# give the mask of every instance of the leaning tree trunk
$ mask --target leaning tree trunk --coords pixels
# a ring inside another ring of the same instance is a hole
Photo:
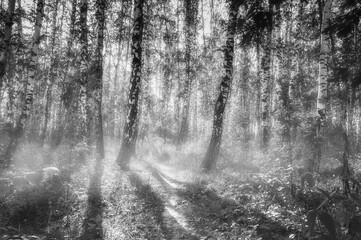
[[[9,52],[10,42],[12,31],[13,20],[15,5],[16,0],[9,0],[8,5],[8,10],[6,18],[4,34],[4,37],[0,43],[0,102],[1,100],[1,91],[3,84],[3,78],[5,74],[6,70],[6,67],[9,56]]]
[[[240,5],[239,1],[234,0],[230,3],[229,10],[229,17],[227,29],[227,34],[226,47],[224,53],[224,67],[225,73],[220,84],[219,95],[215,105],[213,120],[213,126],[211,139],[204,159],[201,166],[203,170],[207,172],[214,168],[217,161],[220,149],[223,127],[223,123],[224,113],[228,97],[231,89],[231,85],[233,72],[234,41],[234,37],[235,37],[238,9]]]
[[[326,0],[325,5],[323,11],[321,30],[320,53],[319,66],[318,85],[317,108],[316,131],[316,139],[315,143],[314,156],[308,167],[310,171],[318,171],[319,165],[321,160],[322,152],[322,140],[321,131],[326,119],[326,113],[327,91],[327,78],[328,60],[328,56],[330,51],[329,44],[329,34],[325,33],[325,31],[329,25],[329,23],[331,12],[331,6],[332,0]]]
[[[186,77],[184,84],[182,95],[182,103],[181,122],[180,129],[178,135],[178,144],[181,144],[187,141],[189,133],[189,112],[190,108],[191,86],[195,78],[194,61],[194,56],[196,41],[196,35],[197,31],[196,26],[197,26],[198,4],[198,0],[186,0],[184,4],[185,4],[185,45]]]
[[[95,76],[94,80],[95,82],[94,86],[93,95],[95,103],[94,110],[95,118],[94,120],[95,128],[96,148],[99,159],[104,159],[104,147],[103,134],[102,111],[101,113],[102,107],[102,92],[103,84],[102,80],[103,74],[103,55],[102,55],[104,47],[104,38],[105,20],[105,16],[106,0],[97,0],[96,3],[97,35],[97,45],[96,49],[94,66]]]
[[[131,156],[134,151],[137,136],[138,128],[137,130],[138,124],[137,124],[139,117],[138,111],[139,109],[139,98],[141,87],[142,59],[142,48],[143,26],[143,10],[144,0],[135,0],[134,5],[134,18],[132,40],[132,51],[131,49],[132,57],[132,70],[131,74],[129,95],[128,108],[123,134],[123,139],[121,147],[116,161],[124,171],[125,170],[129,169],[129,165]]]
[[[270,125],[269,106],[270,92],[271,70],[271,56],[272,34],[272,14],[268,18],[268,22],[266,40],[264,47],[264,54],[261,63],[262,67],[261,86],[261,94],[262,128],[262,148],[264,152],[268,151],[270,134]],[[272,13],[273,4],[270,4],[269,9],[271,13]]]
[[[9,166],[12,158],[18,146],[19,140],[22,135],[23,135],[25,123],[29,115],[31,106],[33,101],[34,90],[35,80],[36,66],[38,61],[38,57],[40,40],[40,34],[44,12],[44,0],[38,0],[37,7],[37,12],[35,24],[35,28],[32,45],[30,56],[30,60],[28,68],[28,79],[26,85],[26,91],[25,102],[18,120],[16,128],[11,137],[10,142],[7,148],[5,157],[7,161],[7,165]]]

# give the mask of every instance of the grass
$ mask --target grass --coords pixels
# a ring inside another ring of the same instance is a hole
[[[106,158],[101,162],[96,161],[93,156],[89,156],[86,161],[78,162],[77,158],[81,155],[81,149],[72,150],[64,146],[56,152],[50,152],[46,149],[39,149],[32,145],[25,145],[17,155],[15,172],[35,170],[45,166],[56,166],[61,169],[61,177],[49,182],[4,196],[0,196],[0,239],[9,239],[13,236],[19,236],[25,239],[104,239],[108,240],[125,239],[247,239],[251,240],[266,239],[307,239],[307,215],[310,210],[317,208],[327,196],[314,189],[300,189],[300,178],[293,169],[284,164],[274,156],[269,156],[274,159],[265,161],[260,154],[254,154],[251,160],[244,159],[240,153],[231,153],[223,152],[217,169],[207,174],[201,173],[198,167],[201,161],[205,146],[200,143],[187,144],[181,149],[171,145],[163,146],[163,141],[154,141],[138,149],[132,172],[121,172],[114,161],[118,150],[115,146],[108,147]],[[339,239],[357,239],[358,233],[352,235],[342,234],[348,226],[342,226],[338,210],[342,208],[340,204],[330,201],[323,206],[323,210],[331,214],[335,222]],[[166,198],[177,197],[177,203],[173,208],[181,214],[190,226],[191,230],[184,229],[167,211],[170,206]],[[337,177],[326,177],[315,175],[317,186],[330,192],[335,186],[340,184]],[[318,222],[315,227],[314,237],[327,235],[327,229]],[[167,174],[154,167],[144,164],[144,160],[163,166]],[[172,190],[167,181],[181,187]],[[293,173],[293,185],[289,185],[291,173]],[[359,212],[359,208],[355,207],[354,212]]]

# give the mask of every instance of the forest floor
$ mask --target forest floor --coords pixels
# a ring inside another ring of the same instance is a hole
[[[114,161],[117,152],[110,152],[102,167],[95,163],[95,172],[90,182],[90,186],[95,181],[101,181],[101,190],[97,193],[104,205],[99,208],[99,202],[93,197],[88,196],[88,210],[83,225],[81,239],[228,239],[289,239],[295,231],[288,226],[262,213],[261,207],[253,206],[251,194],[243,195],[243,199],[233,199],[234,195],[223,196],[216,189],[216,182],[210,183],[211,179],[201,175],[198,171],[177,165],[169,154],[158,154],[133,160],[129,172],[121,172]],[[97,192],[97,187],[91,186],[92,190],[87,192]],[[217,186],[224,191],[223,186]],[[93,199],[89,203],[89,198]]]
[[[84,164],[75,166],[67,170],[62,170],[62,179],[60,183],[51,183],[28,189],[0,199],[0,239],[103,239],[107,240],[132,239],[239,239],[259,240],[306,239],[306,210],[303,205],[292,199],[287,189],[288,182],[286,178],[287,172],[283,168],[262,173],[251,164],[231,167],[227,170],[220,170],[205,174],[198,171],[199,157],[195,154],[187,154],[177,151],[146,149],[133,160],[128,172],[120,171],[115,161],[118,149],[114,147],[107,149],[106,158],[99,162],[90,159]]]

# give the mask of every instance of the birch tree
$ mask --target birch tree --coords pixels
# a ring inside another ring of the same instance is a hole
[[[38,0],[36,14],[35,27],[30,54],[30,60],[28,68],[28,78],[26,84],[26,92],[24,104],[21,113],[17,122],[17,125],[15,130],[11,137],[9,144],[6,150],[5,157],[8,166],[11,162],[12,157],[16,150],[18,146],[18,142],[20,138],[23,134],[26,121],[28,118],[30,113],[30,109],[33,101],[35,80],[36,82],[35,76],[37,68],[38,56],[39,52],[40,36],[44,12],[44,0]]]
[[[219,88],[219,94],[215,104],[213,119],[213,123],[212,134],[209,145],[201,166],[204,171],[209,171],[214,168],[217,161],[220,149],[222,135],[223,129],[223,122],[225,109],[228,98],[230,93],[233,74],[234,43],[236,31],[237,16],[239,7],[242,3],[242,1],[234,0],[229,3],[229,10],[227,30],[227,35],[226,46],[224,52],[224,64],[223,62],[224,73]]]
[[[0,43],[0,101],[1,99],[1,91],[3,84],[3,78],[5,74],[6,70],[7,63],[9,56],[10,39],[12,34],[13,18],[16,0],[9,0],[8,3],[8,7],[5,25],[4,37]]]
[[[131,73],[127,115],[123,133],[123,138],[120,150],[116,160],[121,169],[125,170],[129,169],[129,165],[132,153],[134,152],[135,145],[137,137],[138,128],[139,112],[138,114],[139,106],[139,98],[141,87],[142,63],[142,49],[143,27],[143,12],[144,0],[135,0],[134,5],[134,18],[132,40],[131,52],[132,56],[132,71]]]
[[[317,120],[317,130],[319,135],[322,126],[323,126],[326,118],[326,114],[325,109],[326,111],[327,91],[327,78],[328,60],[328,56],[330,52],[329,43],[329,34],[324,32],[329,25],[329,23],[331,12],[331,0],[326,0],[323,12],[321,32],[320,51],[319,65],[318,84],[317,108],[318,119]]]
[[[321,133],[323,127],[326,119],[326,113],[327,91],[328,60],[328,56],[330,52],[329,41],[330,38],[328,33],[324,32],[328,27],[331,14],[331,6],[332,0],[326,0],[325,3],[322,15],[321,31],[320,50],[319,64],[318,83],[317,106],[316,129],[316,138],[314,154],[313,160],[310,162],[309,171],[318,170],[322,154],[322,150]]]

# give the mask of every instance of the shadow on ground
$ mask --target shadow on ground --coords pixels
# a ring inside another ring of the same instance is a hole
[[[88,198],[86,214],[82,226],[83,231],[78,240],[90,240],[88,239],[97,240],[103,240],[103,226],[102,228],[103,214],[102,194],[101,187],[101,180],[103,172],[103,164],[101,160],[97,160],[92,177],[91,176],[88,192]]]
[[[197,234],[213,239],[253,239],[278,240],[290,235],[292,232],[279,222],[274,221],[268,217],[259,210],[254,207],[245,207],[252,205],[249,198],[241,203],[232,200],[223,198],[220,196],[213,190],[204,185],[199,183],[195,184],[188,184],[186,188],[178,190],[178,195],[183,198],[188,200],[190,204],[187,207],[185,213],[186,217],[191,220],[192,223],[197,230]]]
[[[149,184],[144,183],[140,176],[134,172],[129,173],[129,179],[132,186],[136,189],[135,193],[138,199],[143,200],[145,204],[144,209],[147,213],[152,215],[155,219],[156,223],[160,228],[163,236],[156,236],[152,235],[146,236],[146,239],[189,239],[197,239],[180,226],[177,221],[168,214],[167,213],[167,206],[157,192],[153,191],[153,190]],[[155,231],[147,231],[151,233]]]

